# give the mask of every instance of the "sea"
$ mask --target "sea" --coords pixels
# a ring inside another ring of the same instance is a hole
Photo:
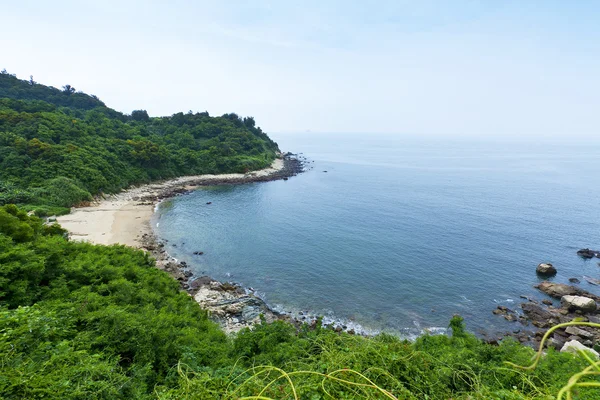
[[[365,334],[385,332],[403,337],[443,332],[454,314],[462,315],[469,330],[482,335],[525,328],[491,313],[500,304],[518,312],[523,296],[539,300],[547,298],[533,286],[543,280],[535,274],[538,263],[551,262],[559,271],[552,281],[568,283],[569,278],[581,279],[580,287],[600,295],[600,287],[587,283],[583,277],[600,278],[600,259],[584,260],[575,254],[581,248],[600,249],[600,156],[600,141],[543,138],[461,137],[364,134],[325,134],[307,133],[272,135],[282,150],[300,154],[307,159],[305,172],[286,181],[205,187],[161,203],[152,221],[159,237],[168,241],[167,252],[179,260],[187,262],[196,276],[208,275],[218,280],[235,282],[258,293],[272,308],[297,316],[317,315]]]

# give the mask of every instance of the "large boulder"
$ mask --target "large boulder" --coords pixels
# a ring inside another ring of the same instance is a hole
[[[553,297],[557,298],[561,298],[566,295],[574,295],[578,294],[578,290],[576,287],[564,284],[550,282],[546,281],[534,286],[543,292]]]
[[[581,349],[589,353],[587,354],[592,354],[594,358],[598,359],[600,358],[600,354],[596,351],[592,349],[585,346],[579,342],[575,340],[571,340],[571,341],[566,342],[560,351],[563,352],[578,353]]]
[[[555,267],[550,263],[539,263],[536,269],[537,274],[545,276],[552,276],[556,275],[557,271]]]
[[[581,296],[566,295],[561,298],[561,304],[570,310],[579,310],[583,312],[596,312],[597,306],[595,300],[587,297]]]

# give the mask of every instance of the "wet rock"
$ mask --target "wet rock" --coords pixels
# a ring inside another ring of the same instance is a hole
[[[551,300],[545,299],[541,301],[543,302],[542,303],[549,306],[553,305],[553,302]]]
[[[554,314],[542,307],[538,305],[530,303],[522,303],[521,306],[526,317],[530,320],[533,325],[538,327],[543,328],[549,327],[558,321],[558,317]]]
[[[206,205],[210,205],[213,203],[211,202],[207,202]]]
[[[592,299],[587,297],[581,296],[566,295],[561,298],[561,304],[570,310],[578,310],[584,312],[592,312],[596,311],[597,307],[596,302]]]
[[[550,263],[539,263],[536,269],[536,273],[539,275],[548,276],[552,276],[556,275],[557,271],[555,267]]]
[[[564,344],[560,351],[565,352],[578,353],[580,349],[581,350],[587,351],[589,355],[590,354],[596,359],[600,358],[600,354],[596,351],[583,345],[583,344],[578,341],[569,341]]]
[[[247,321],[251,321],[259,317],[261,313],[261,311],[259,307],[250,305],[251,306],[247,306],[242,309],[242,315],[243,319]]]
[[[595,250],[591,250],[588,248],[584,248],[586,249],[581,249],[577,251],[577,255],[578,255],[583,258],[588,259],[590,259],[596,257],[600,257],[600,252]]]
[[[579,282],[580,284],[580,280],[577,278],[569,278],[569,282],[578,284]]]
[[[204,255],[204,252],[202,251],[196,251],[192,253],[195,255]]]
[[[559,299],[566,295],[574,295],[583,296],[591,298],[595,300],[600,300],[600,297],[581,289],[574,286],[559,283],[555,283],[547,281],[544,281],[539,284],[534,286],[536,288],[552,297]]]

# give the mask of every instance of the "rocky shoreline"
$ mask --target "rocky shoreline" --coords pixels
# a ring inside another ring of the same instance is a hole
[[[168,273],[180,283],[181,288],[191,295],[202,308],[208,312],[211,319],[218,323],[226,333],[232,333],[259,323],[263,319],[267,322],[282,320],[298,325],[306,323],[314,327],[317,323],[317,317],[304,315],[297,318],[288,313],[275,311],[250,288],[245,288],[233,282],[222,282],[215,280],[208,276],[194,276],[186,262],[179,262],[168,254],[165,242],[156,237],[153,230],[140,236],[138,247],[151,253],[156,260],[156,267]],[[219,185],[233,185],[256,182],[264,182],[278,180],[286,180],[306,170],[307,162],[301,155],[287,153],[282,154],[283,166],[280,170],[264,175],[250,172],[241,177],[232,178],[228,177],[223,178],[215,177],[210,179],[202,178],[195,180],[186,179],[183,183],[174,182],[157,191],[134,199],[142,204],[154,205],[165,199],[189,193],[196,187]],[[331,326],[336,330],[341,331],[343,326]]]
[[[504,337],[510,336],[522,343],[537,348],[547,330],[558,324],[576,321],[585,322],[600,323],[600,310],[598,306],[600,302],[600,297],[576,286],[560,283],[556,283],[546,280],[533,286],[546,296],[541,300],[521,295],[521,298],[527,301],[521,303],[519,308],[511,309],[504,306],[499,306],[491,312],[496,315],[500,316],[511,322],[518,324],[514,330],[506,333],[499,337],[487,338],[489,343],[496,343]],[[544,346],[563,351],[571,351],[574,345],[578,348],[585,348],[594,352],[595,347],[600,348],[600,328],[585,326],[568,326],[554,331]],[[540,264],[537,271],[539,275],[541,270],[546,271],[549,264]],[[580,283],[579,279],[569,278],[570,283]],[[556,274],[554,267],[550,272],[550,276]],[[582,256],[580,249],[577,254]]]

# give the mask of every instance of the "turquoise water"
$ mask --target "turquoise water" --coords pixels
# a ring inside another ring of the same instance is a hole
[[[238,283],[256,289],[273,308],[324,315],[370,331],[386,331],[405,335],[418,333],[424,328],[445,327],[453,314],[461,314],[472,331],[518,329],[490,312],[499,304],[517,308],[522,295],[544,298],[531,286],[538,282],[534,269],[539,262],[552,262],[559,271],[555,281],[567,282],[570,277],[590,276],[600,278],[599,260],[585,261],[576,256],[576,250],[583,247],[600,248],[599,230],[600,214],[600,187],[595,183],[600,172],[599,143],[486,140],[396,137],[391,136],[302,134],[273,136],[282,149],[305,153],[314,169],[287,181],[204,188],[162,203],[155,218],[159,237],[169,240],[168,253],[191,264],[195,273]],[[583,281],[581,287],[599,294],[597,288]],[[204,251],[202,256],[193,255],[193,251]]]

